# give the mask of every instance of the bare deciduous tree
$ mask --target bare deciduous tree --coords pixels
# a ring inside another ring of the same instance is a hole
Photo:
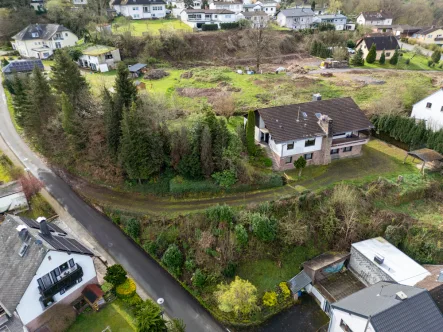
[[[229,122],[230,117],[234,114],[236,108],[235,104],[235,100],[232,94],[232,93],[227,92],[223,92],[221,93],[220,93],[213,99],[212,104],[216,114],[222,116],[226,117],[227,121]]]

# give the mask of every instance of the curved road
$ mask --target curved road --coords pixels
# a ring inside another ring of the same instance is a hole
[[[66,209],[69,214],[84,226],[87,230],[110,255],[125,268],[152,298],[156,299],[161,297],[165,298],[164,308],[169,317],[175,317],[183,319],[187,326],[187,331],[198,332],[215,332],[224,330],[206,310],[174,279],[137,245],[131,240],[110,220],[88,205],[60,178],[53,173],[47,166],[27,145],[16,131],[12,123],[7,107],[6,99],[2,85],[0,83],[0,134],[17,157],[34,175],[42,181],[50,194]]]

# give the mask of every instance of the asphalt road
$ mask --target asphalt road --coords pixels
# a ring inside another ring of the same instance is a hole
[[[170,317],[180,318],[184,320],[188,331],[193,332],[207,331],[216,332],[225,330],[191,295],[148,255],[131,240],[110,220],[88,205],[60,178],[53,173],[50,169],[27,145],[16,131],[11,120],[7,107],[6,99],[2,85],[0,83],[0,134],[14,153],[33,175],[41,180],[50,194],[67,210],[70,215],[80,222],[105,250],[130,273],[139,285],[154,299],[161,297],[165,299],[164,307],[166,314]]]

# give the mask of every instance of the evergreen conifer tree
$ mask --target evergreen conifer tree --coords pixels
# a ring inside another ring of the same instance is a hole
[[[105,88],[103,88],[102,95],[102,105],[104,114],[104,118],[106,137],[108,148],[112,155],[116,157],[118,150],[120,141],[121,133],[121,122],[123,115],[123,111],[121,107],[116,107],[114,100],[109,91]]]
[[[208,126],[204,125],[202,133],[201,142],[201,150],[200,155],[201,163],[201,167],[203,174],[206,178],[210,178],[214,170],[214,166],[212,154],[212,138],[210,130]]]
[[[396,49],[393,56],[392,57],[389,62],[390,62],[391,65],[397,65],[397,64],[399,60],[399,54],[398,49]]]
[[[441,56],[441,51],[438,49],[437,49],[432,53],[431,57],[432,61],[436,64],[438,64],[440,62]]]
[[[385,50],[383,50],[379,60],[379,63],[382,65],[384,65],[386,61],[386,57]]]
[[[364,56],[362,49],[360,48],[354,55],[351,59],[350,61],[351,65],[358,66],[364,66],[364,60],[363,56]]]
[[[371,47],[366,58],[366,62],[370,64],[374,63],[376,59],[377,54],[376,51],[376,46],[374,42]]]
[[[13,80],[12,85],[14,92],[14,97],[12,101],[13,103],[15,119],[20,126],[24,126],[24,119],[26,116],[26,114],[31,106],[29,102],[28,95],[28,88],[29,82],[25,78],[21,78],[15,75]]]
[[[80,128],[75,111],[70,99],[67,95],[63,93],[61,97],[62,121],[62,126],[69,143],[74,150],[78,150],[84,147],[81,135],[80,134]]]
[[[254,156],[256,152],[255,139],[255,115],[254,111],[249,111],[248,113],[248,117],[246,127],[246,136],[247,148],[249,155]]]
[[[124,62],[119,62],[117,69],[117,75],[114,86],[116,93],[116,98],[115,103],[117,107],[126,108],[131,107],[132,103],[136,101],[137,94],[137,90],[130,77],[130,73]]]

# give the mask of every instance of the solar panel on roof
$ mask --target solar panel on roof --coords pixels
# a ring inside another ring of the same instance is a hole
[[[40,225],[34,220],[29,218],[23,217],[19,218],[29,227],[33,228],[34,229],[40,229]],[[48,226],[50,231],[54,233],[67,234],[65,231],[56,225],[52,223],[47,223]]]
[[[68,252],[72,252],[76,253],[89,255],[93,255],[93,253],[88,249],[81,244],[76,240],[71,238],[67,238],[58,236],[48,236],[41,234],[39,235],[48,243],[57,250]]]

